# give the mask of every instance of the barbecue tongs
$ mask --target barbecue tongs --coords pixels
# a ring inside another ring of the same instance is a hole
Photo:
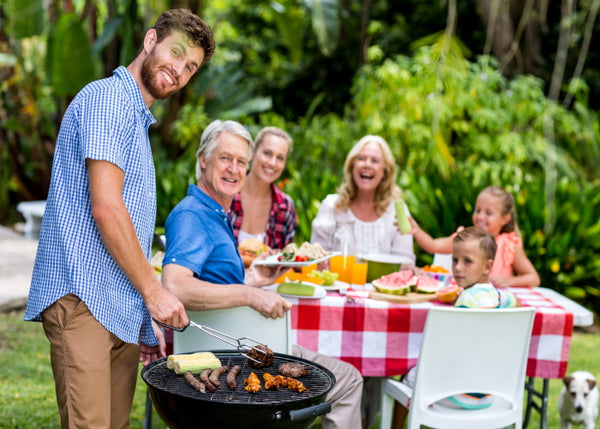
[[[192,326],[199,329],[205,333],[210,335],[236,348],[239,354],[257,363],[261,363],[262,362],[247,355],[248,349],[253,349],[258,352],[266,354],[267,352],[250,344],[244,343],[244,341],[250,341],[257,345],[262,345],[263,343],[247,337],[236,338],[206,326],[198,324],[190,320],[188,325],[187,325],[182,328],[177,328],[159,321],[153,318],[154,321],[161,326],[179,332],[183,332],[190,326]]]

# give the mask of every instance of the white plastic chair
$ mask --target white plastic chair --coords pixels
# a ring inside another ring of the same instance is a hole
[[[424,426],[441,429],[496,429],[514,425],[516,429],[522,428],[524,384],[531,332],[535,308],[531,307],[504,309],[470,309],[440,306],[429,308],[417,369],[414,389],[403,383],[387,378],[382,382],[380,428],[390,428],[394,399],[406,406],[410,398],[408,429],[415,429]],[[493,395],[493,404],[488,408],[477,410],[454,409],[434,403],[451,395],[467,392],[485,392]]]
[[[290,334],[291,330],[289,311],[283,318],[275,319],[267,319],[258,312],[247,306],[216,310],[200,311],[188,311],[189,318],[197,323],[227,334],[235,338],[246,337],[253,339],[265,344],[275,352],[290,354],[291,350]],[[174,332],[173,343],[174,353],[228,349],[234,349],[230,345],[211,336],[194,327],[189,327],[183,332]]]
[[[447,270],[448,272],[452,272],[452,254],[447,254],[435,253],[433,259],[432,265],[437,266],[439,266]]]

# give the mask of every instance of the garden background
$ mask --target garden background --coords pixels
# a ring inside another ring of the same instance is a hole
[[[527,253],[538,271],[543,283],[597,311],[600,307],[600,185],[600,133],[597,109],[600,99],[600,54],[589,48],[600,32],[597,16],[599,1],[475,0],[471,2],[428,0],[385,1],[381,0],[279,0],[151,1],[3,0],[0,9],[0,223],[9,225],[22,220],[15,208],[19,201],[46,199],[54,144],[62,114],[74,94],[88,81],[110,75],[113,69],[133,59],[148,25],[166,8],[186,6],[197,12],[214,28],[217,45],[216,55],[187,88],[169,100],[155,103],[152,110],[158,121],[150,130],[155,158],[159,209],[156,227],[160,228],[193,179],[194,153],[204,127],[214,119],[234,119],[244,124],[255,134],[264,125],[276,125],[288,130],[295,142],[280,186],[296,201],[299,217],[298,242],[309,239],[311,222],[322,199],[339,185],[344,158],[350,147],[364,134],[380,134],[390,143],[399,167],[399,182],[414,218],[433,236],[449,235],[460,225],[471,225],[472,206],[479,191],[490,184],[501,185],[515,196],[518,220]],[[417,245],[418,263],[424,265],[432,261]]]

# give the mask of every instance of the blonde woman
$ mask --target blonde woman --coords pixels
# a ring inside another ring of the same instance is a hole
[[[403,265],[414,267],[415,259],[412,234],[400,234],[396,221],[394,202],[402,194],[401,190],[396,184],[397,169],[394,158],[386,141],[381,136],[367,135],[359,140],[347,155],[344,166],[344,179],[337,194],[328,195],[322,202],[317,215],[312,223],[311,243],[318,242],[329,251],[342,251],[342,238],[336,225],[349,222],[353,226],[355,255],[364,255],[378,253],[397,255]],[[374,423],[380,407],[380,377],[366,377],[364,382],[361,412],[364,426],[371,427]],[[406,215],[410,216],[408,209],[405,205]]]
[[[335,234],[336,225],[345,222],[354,223],[355,255],[378,253],[398,255],[402,263],[414,264],[413,236],[409,234],[400,234],[395,220],[394,201],[403,193],[396,183],[397,169],[394,158],[387,143],[381,136],[367,135],[360,139],[348,153],[344,166],[344,179],[337,194],[330,194],[322,202],[319,210],[312,224],[311,243],[318,242],[331,252],[341,250],[340,237]],[[405,206],[406,214],[411,215]]]
[[[256,137],[255,146],[251,161],[251,169],[247,176],[246,183],[241,192],[234,197],[229,213],[234,231],[234,235],[238,243],[247,238],[254,238],[274,249],[281,249],[293,241],[298,220],[293,200],[276,186],[275,182],[279,179],[285,168],[287,159],[292,146],[292,139],[285,131],[273,126],[262,129]]]

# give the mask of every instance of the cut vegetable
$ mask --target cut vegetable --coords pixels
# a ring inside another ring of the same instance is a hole
[[[402,234],[407,234],[411,232],[411,226],[406,213],[404,205],[404,201],[402,197],[395,200],[395,209],[397,221],[399,229]]]
[[[171,359],[171,367],[176,374],[183,374],[188,371],[192,372],[194,374],[198,374],[203,370],[208,368],[213,369],[219,368],[221,364],[220,360],[212,353],[208,352],[200,352],[200,353],[176,355],[170,355],[167,359],[167,367],[169,367],[169,359]]]
[[[278,285],[277,290],[278,293],[290,295],[309,296],[314,296],[315,290],[314,286],[304,284],[300,283],[292,283],[286,282]]]
[[[173,354],[168,356],[166,365],[168,369],[173,369],[175,361],[192,360],[196,360],[202,358],[217,358],[212,352],[196,352],[198,353],[180,354]]]

